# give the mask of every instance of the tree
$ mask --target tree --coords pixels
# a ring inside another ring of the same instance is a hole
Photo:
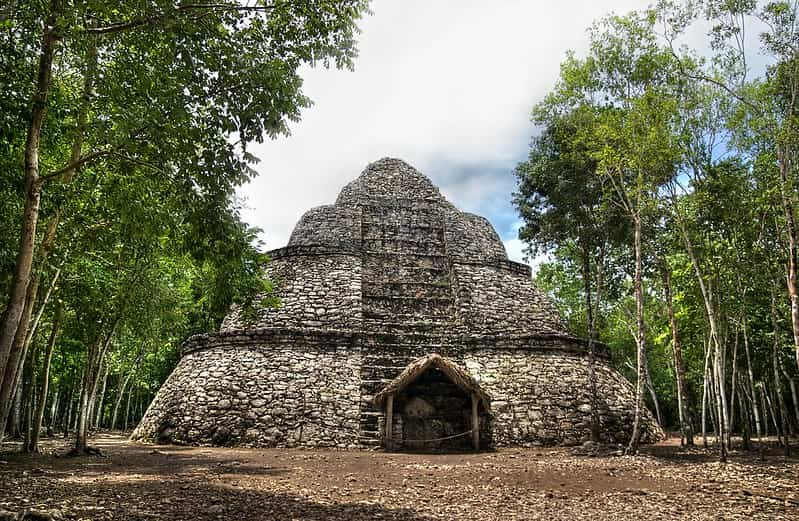
[[[517,166],[518,191],[514,196],[514,202],[524,222],[518,236],[529,245],[532,253],[555,249],[571,244],[581,274],[589,357],[588,372],[591,406],[591,441],[600,442],[600,426],[595,373],[597,322],[602,296],[604,255],[609,243],[619,231],[612,228],[619,215],[613,215],[614,207],[607,204],[597,172],[597,162],[583,143],[573,140],[578,128],[591,123],[592,114],[578,111],[549,120],[546,110],[534,111],[533,121],[538,124],[547,125],[541,135],[533,140],[529,158]]]
[[[607,205],[612,204],[629,219],[632,235],[632,248],[634,260],[633,287],[636,302],[637,386],[636,412],[629,452],[637,452],[640,433],[640,421],[646,365],[644,307],[644,234],[659,187],[674,174],[679,151],[673,130],[677,120],[673,89],[674,59],[658,41],[654,31],[655,17],[652,12],[623,17],[608,17],[592,28],[589,56],[581,60],[569,55],[561,68],[560,79],[554,90],[536,109],[539,123],[557,121],[566,115],[580,118],[581,124],[574,127],[572,139],[589,153],[596,165],[595,170]]]
[[[199,234],[205,233],[203,220],[211,213],[211,226],[220,226],[227,217],[234,188],[251,177],[254,158],[247,150],[248,143],[288,132],[288,122],[299,118],[299,110],[311,103],[302,93],[298,68],[305,63],[351,67],[355,56],[354,41],[357,21],[366,10],[366,0],[295,2],[255,2],[244,4],[230,0],[210,4],[166,1],[121,6],[92,1],[73,5],[54,0],[20,6],[3,20],[2,47],[11,50],[18,68],[2,69],[2,84],[20,86],[12,92],[30,93],[31,112],[15,111],[3,121],[13,152],[24,151],[24,185],[16,259],[0,326],[0,376],[7,381],[18,371],[18,363],[9,364],[13,341],[25,315],[26,297],[35,260],[35,246],[42,199],[46,187],[54,195],[56,208],[76,203],[86,185],[75,181],[91,172],[96,175],[140,169],[180,199],[182,204],[196,212],[192,225]],[[36,68],[36,84],[29,87],[18,81]],[[5,417],[10,401],[0,401],[0,417]],[[10,125],[24,122],[27,138],[20,139],[21,129]],[[133,196],[147,198],[144,188]],[[15,162],[4,154],[4,165]],[[239,226],[235,217],[227,226]]]

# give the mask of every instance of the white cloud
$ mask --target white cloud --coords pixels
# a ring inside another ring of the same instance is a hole
[[[487,216],[515,255],[522,250],[513,237],[510,198],[513,165],[525,157],[532,127],[528,120],[531,107],[554,85],[560,64],[567,49],[583,50],[587,42],[586,27],[611,10],[621,13],[646,6],[649,0],[621,0],[597,2],[590,0],[563,0],[558,2],[506,1],[401,1],[377,0],[372,4],[373,15],[363,21],[355,72],[330,70],[305,70],[305,91],[316,103],[293,128],[293,135],[253,148],[262,161],[256,168],[261,176],[239,191],[248,201],[245,219],[264,229],[267,248],[283,247],[300,215],[312,206],[332,203],[341,187],[359,174],[366,164],[384,156],[401,157],[428,175],[460,208]],[[486,174],[461,176],[463,172]]]

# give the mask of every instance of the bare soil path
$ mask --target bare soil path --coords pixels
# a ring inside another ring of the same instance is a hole
[[[716,462],[713,454],[701,449],[683,450],[674,439],[646,449],[636,458],[612,455],[589,458],[566,448],[510,449],[478,454],[424,454],[288,449],[248,449],[141,445],[128,442],[124,436],[104,434],[92,440],[106,457],[61,458],[66,448],[53,439],[46,444],[48,454],[32,456],[12,453],[13,444],[5,444],[0,455],[0,510],[18,513],[28,510],[51,510],[55,519],[106,520],[363,520],[386,519],[408,520],[457,519],[482,520],[635,519],[700,519],[799,520],[799,459],[784,460],[774,449],[762,463],[756,455],[734,454],[726,466]]]

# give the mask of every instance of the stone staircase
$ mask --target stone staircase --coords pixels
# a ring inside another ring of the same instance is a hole
[[[452,285],[452,275],[446,251],[444,221],[438,208],[419,200],[392,199],[390,204],[382,204],[379,200],[370,205],[362,205],[362,305],[365,334],[397,333],[394,343],[382,340],[371,342],[365,337],[361,373],[361,396],[360,443],[366,446],[378,446],[382,442],[378,423],[383,413],[372,405],[371,398],[415,359],[431,352],[439,351],[442,346],[425,335],[442,331],[454,322],[456,309]]]

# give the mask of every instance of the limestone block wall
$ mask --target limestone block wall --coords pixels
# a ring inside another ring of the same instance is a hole
[[[529,275],[514,269],[513,263],[506,262],[480,265],[460,263],[455,263],[453,269],[458,318],[463,325],[475,330],[526,332],[566,331],[557,312],[544,294],[538,291]]]
[[[279,299],[279,306],[275,308],[257,308],[255,317],[243,316],[241,310],[237,308],[231,311],[222,324],[221,331],[232,331],[238,329],[273,327],[323,327],[337,330],[346,329],[357,329],[361,323],[361,257],[348,254],[316,254],[313,248],[291,247],[283,250],[283,254],[275,257],[266,265],[266,275],[275,285],[275,293]]]
[[[507,254],[503,244],[488,220],[483,217],[468,213],[459,211],[453,208],[445,212],[447,253],[455,260],[463,260],[470,262],[488,261],[489,262],[507,259]]]
[[[464,365],[492,397],[493,433],[495,445],[574,445],[590,439],[590,394],[588,382],[588,360],[583,356],[554,351],[533,351],[481,349],[464,355]],[[600,359],[596,365],[598,404],[603,441],[613,443],[626,443],[630,438],[634,412],[634,390],[629,382]],[[644,410],[644,442],[655,442],[659,436],[660,430],[651,414]]]
[[[428,179],[411,166],[401,161],[386,158],[369,164],[359,177],[345,186],[340,192],[336,201],[336,205],[345,205],[356,206],[366,198],[379,197],[384,197],[393,199],[404,198],[444,200],[439,191]]]
[[[316,446],[351,448],[358,446],[360,351],[346,341],[327,338],[314,341],[311,333],[302,338],[302,348],[298,348],[297,337],[290,333],[267,340],[254,337],[246,347],[229,345],[231,340],[248,341],[237,337],[211,343],[218,345],[188,353],[183,357],[150,406],[144,418],[133,434],[132,439],[197,444],[269,446],[275,447]]]
[[[361,213],[358,208],[330,205],[326,205],[314,208],[305,213],[295,227],[290,238],[288,246],[311,245],[324,245],[330,248],[335,248],[341,251],[355,251],[361,248]]]
[[[568,339],[552,338],[510,337],[502,339],[422,336],[397,343],[397,336],[350,333],[288,328],[231,332],[193,337],[187,344],[183,359],[157,395],[132,438],[201,444],[289,447],[297,446],[372,447],[379,445],[383,411],[372,406],[371,397],[416,358],[436,351],[464,367],[490,396],[490,417],[484,417],[481,429],[490,446],[578,444],[589,437],[590,400],[586,354],[576,352]],[[598,356],[597,363],[598,403],[604,441],[622,443],[629,439],[634,411],[633,386]],[[655,441],[661,434],[650,413],[644,410],[644,441]]]

